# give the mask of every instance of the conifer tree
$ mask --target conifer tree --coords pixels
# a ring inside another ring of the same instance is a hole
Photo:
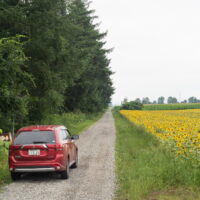
[[[28,103],[30,96],[26,87],[31,84],[34,85],[34,83],[31,75],[24,70],[26,69],[25,62],[27,58],[24,53],[23,48],[24,43],[20,42],[20,40],[23,36],[19,36],[14,37],[4,38],[0,39],[0,123],[2,128],[6,131],[10,130],[12,126],[13,120],[17,123],[22,123],[27,115],[28,111]]]
[[[15,38],[17,34],[26,36],[17,39],[18,45],[12,47],[14,52],[18,49],[25,58],[21,64],[12,64],[11,74],[18,70],[21,73],[16,73],[14,77],[16,86],[20,88],[16,96],[22,95],[20,103],[15,102],[13,105],[18,106],[16,110],[22,112],[18,125],[22,122],[27,123],[39,123],[48,115],[62,112],[79,110],[83,112],[97,112],[107,107],[113,92],[112,82],[110,77],[112,73],[109,67],[109,60],[106,55],[111,51],[104,48],[104,39],[107,33],[102,33],[98,30],[98,26],[93,23],[95,16],[94,11],[89,9],[88,2],[80,0],[0,0],[0,39],[5,38]],[[7,92],[12,94],[12,90],[8,85],[11,83],[4,81],[11,76],[1,73],[1,83],[0,90],[1,92],[7,87]],[[5,56],[5,52],[1,55],[0,71],[4,72],[9,65],[15,61],[5,59],[2,65],[2,58]],[[2,116],[4,105],[8,105],[4,100],[0,99],[0,117]],[[5,46],[1,46],[0,52],[4,52],[9,48]],[[4,119],[10,121],[10,114]],[[7,106],[7,110],[11,113],[13,109],[11,109]],[[0,128],[3,122],[0,119]],[[7,52],[12,55],[12,50]],[[23,44],[23,48],[19,45]]]
[[[69,12],[69,16],[70,22],[79,28],[80,40],[80,44],[84,46],[79,50],[84,49],[85,56],[81,58],[83,64],[86,64],[86,70],[84,70],[80,78],[76,81],[74,87],[68,88],[66,94],[70,95],[66,96],[66,105],[70,110],[74,110],[78,109],[84,112],[96,112],[106,107],[110,101],[110,98],[113,92],[112,83],[110,79],[111,71],[109,68],[109,61],[105,55],[110,51],[103,48],[104,42],[103,44],[102,40],[106,35],[106,33],[100,33],[97,28],[93,23],[94,18],[92,15],[93,11],[88,9],[86,4],[81,0],[74,0],[70,7]]]

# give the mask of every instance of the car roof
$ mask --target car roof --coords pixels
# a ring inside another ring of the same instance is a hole
[[[18,132],[25,131],[30,131],[35,130],[46,131],[58,129],[67,129],[65,126],[61,125],[33,125],[29,126],[23,127],[18,130]]]

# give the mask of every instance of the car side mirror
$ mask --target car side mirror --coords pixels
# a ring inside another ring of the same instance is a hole
[[[73,140],[78,140],[79,139],[79,135],[72,135],[71,138]]]

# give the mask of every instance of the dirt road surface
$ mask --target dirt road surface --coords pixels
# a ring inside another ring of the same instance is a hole
[[[107,111],[99,121],[97,122],[86,131],[81,134],[78,142],[79,150],[79,165],[77,169],[71,169],[70,174],[70,178],[66,180],[59,179],[58,174],[38,174],[26,175],[20,180],[4,187],[0,193],[0,200],[110,200],[113,198],[115,187],[115,162],[114,153],[115,133],[114,120],[111,111]]]

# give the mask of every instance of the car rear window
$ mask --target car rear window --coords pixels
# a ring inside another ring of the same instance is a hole
[[[56,141],[55,137],[55,133],[52,131],[23,131],[25,132],[20,132],[18,136],[16,138],[14,142],[15,145],[33,144],[55,144]]]

